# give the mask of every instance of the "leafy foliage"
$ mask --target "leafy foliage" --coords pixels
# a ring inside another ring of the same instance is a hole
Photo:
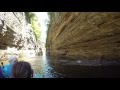
[[[29,12],[30,13],[25,13],[28,15],[29,19],[29,20],[32,25],[33,30],[37,41],[40,39],[41,33],[41,27],[39,26],[37,20],[38,22],[38,19],[35,13]]]

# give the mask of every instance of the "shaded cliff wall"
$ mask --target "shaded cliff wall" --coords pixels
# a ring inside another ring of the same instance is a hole
[[[118,12],[59,12],[56,13],[52,13],[51,16],[51,21],[49,26],[47,39],[46,42],[46,48],[48,53],[53,56],[64,57],[70,58],[73,59],[113,59],[115,60],[120,59],[120,13]]]

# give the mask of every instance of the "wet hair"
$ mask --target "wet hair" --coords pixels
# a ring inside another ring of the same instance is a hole
[[[13,65],[12,70],[12,78],[31,78],[33,75],[33,71],[30,64],[28,62],[20,61],[21,62],[17,62]]]

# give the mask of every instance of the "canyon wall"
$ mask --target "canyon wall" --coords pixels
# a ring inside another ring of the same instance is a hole
[[[47,39],[46,45],[47,53],[48,53],[53,56],[70,58],[71,59],[89,59],[91,60],[95,59],[108,60],[119,60],[120,58],[120,12],[55,12],[51,14],[50,13],[51,20],[47,34],[48,34]]]
[[[26,16],[24,12],[0,12],[0,50],[7,50],[8,46],[9,48],[13,48],[13,47],[17,49],[18,50],[37,50],[38,46],[38,42],[37,44],[36,40],[31,24],[26,20]],[[2,53],[1,51],[0,53]]]

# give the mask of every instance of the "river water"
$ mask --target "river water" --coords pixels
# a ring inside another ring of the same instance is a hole
[[[118,61],[113,60],[111,61],[104,61],[104,62],[100,60],[71,60],[63,58],[58,58],[47,56],[44,52],[43,56],[39,56],[30,58],[27,60],[25,61],[27,61],[31,64],[35,74],[34,76],[37,78],[117,78],[119,77],[120,79],[120,62]]]

